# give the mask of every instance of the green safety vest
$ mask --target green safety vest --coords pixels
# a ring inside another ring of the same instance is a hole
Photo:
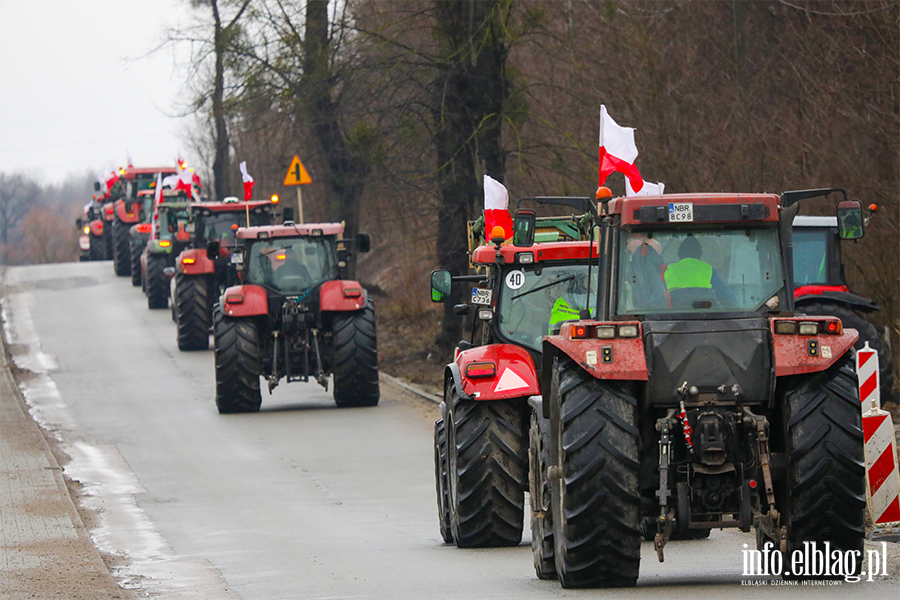
[[[704,288],[711,289],[712,268],[709,264],[694,258],[685,258],[675,263],[671,264],[667,266],[664,277],[668,291],[686,288]]]
[[[554,325],[563,321],[570,320],[575,320],[579,319],[579,311],[573,308],[560,296],[555,302],[552,308],[548,329],[548,335],[551,334]]]

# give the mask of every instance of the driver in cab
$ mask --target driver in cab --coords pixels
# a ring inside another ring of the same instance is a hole
[[[673,308],[709,308],[714,301],[726,305],[733,305],[736,300],[710,264],[702,260],[703,251],[699,240],[689,233],[678,249],[678,261],[667,265],[664,274],[665,285],[670,297]]]
[[[309,271],[300,261],[294,249],[290,248],[276,254],[276,259],[280,264],[275,271],[274,275],[276,282],[280,285],[285,278],[298,278],[308,283],[310,276]]]

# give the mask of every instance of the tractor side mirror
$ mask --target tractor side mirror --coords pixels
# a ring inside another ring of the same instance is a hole
[[[519,247],[529,247],[534,244],[535,232],[536,214],[534,210],[528,209],[518,209],[515,214],[513,229],[514,230],[513,241],[514,246]]]
[[[101,189],[99,181],[95,181],[93,184],[93,189],[95,192],[99,192]]]
[[[79,230],[83,228],[83,219],[81,218],[77,218],[76,221],[76,226]]]
[[[432,272],[431,279],[431,296],[432,302],[439,303],[446,302],[450,297],[452,282],[452,277],[450,272],[446,270],[437,270]]]
[[[840,237],[843,240],[857,240],[864,236],[862,208],[859,200],[845,200],[838,202],[836,210]]]
[[[370,251],[370,235],[361,233],[357,235],[356,241],[357,251],[361,253],[366,253]]]
[[[206,255],[209,260],[215,260],[219,256],[220,248],[220,244],[218,240],[212,240],[208,242],[206,250]]]
[[[282,214],[283,223],[286,222],[294,222],[294,212],[293,208],[289,207],[284,207]]]

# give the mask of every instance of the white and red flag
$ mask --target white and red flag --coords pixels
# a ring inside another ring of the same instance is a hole
[[[115,169],[113,168],[111,163],[108,163],[105,172],[103,176],[107,191],[111,190],[114,185],[119,181],[119,177]]]
[[[130,154],[130,151],[126,150],[126,154],[127,166],[129,168],[133,168],[133,162],[132,158]]]
[[[507,190],[504,185],[485,174],[484,179],[484,195],[485,207],[484,211],[485,227],[485,241],[489,243],[491,241],[493,229],[498,226],[502,227],[504,232],[504,239],[510,239],[513,234],[513,222],[508,209],[509,198]]]
[[[242,177],[245,201],[248,201],[252,199],[252,192],[254,184],[254,178],[247,173],[246,161],[239,163],[239,167]]]
[[[158,207],[162,199],[163,187],[163,181],[162,174],[158,173],[154,196],[154,202],[153,217],[151,221],[151,239],[156,239],[156,230],[158,218]]]
[[[599,185],[603,186],[610,174],[617,172],[623,173],[628,180],[632,189],[635,193],[640,192],[644,184],[643,180],[634,163],[638,155],[638,151],[634,139],[634,128],[624,127],[619,126],[609,115],[605,106],[601,104],[601,112],[599,138]]]
[[[654,183],[645,181],[643,186],[639,192],[634,191],[630,184],[630,182],[626,177],[625,182],[626,196],[653,195],[661,195],[664,193],[665,185],[663,182]]]

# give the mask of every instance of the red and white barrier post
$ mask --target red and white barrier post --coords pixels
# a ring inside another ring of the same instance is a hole
[[[900,524],[900,474],[898,466],[893,424],[889,413],[880,409],[880,389],[878,355],[866,342],[865,347],[857,351],[856,367],[860,394],[865,451],[868,508],[876,527],[890,527]]]

